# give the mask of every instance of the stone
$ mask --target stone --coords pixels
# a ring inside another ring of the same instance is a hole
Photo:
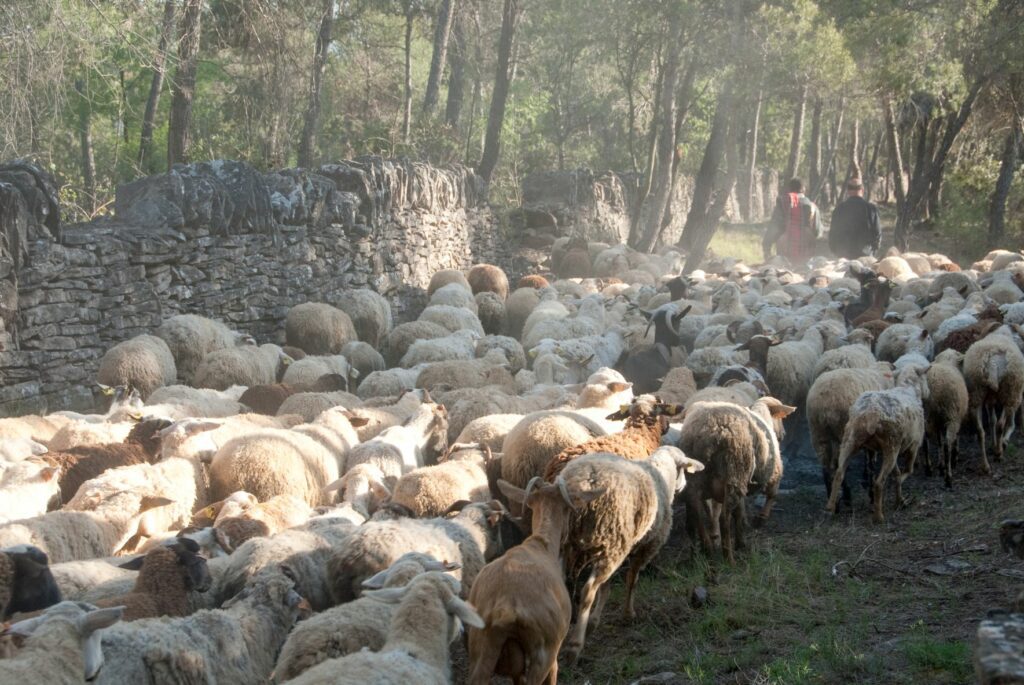
[[[1024,685],[1024,614],[1016,613],[996,612],[980,623],[977,633],[978,644],[975,655],[976,672],[979,685]]]

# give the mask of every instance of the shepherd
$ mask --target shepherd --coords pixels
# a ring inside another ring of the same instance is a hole
[[[787,183],[787,192],[781,193],[776,202],[770,224],[762,244],[765,262],[771,257],[772,247],[776,245],[778,254],[787,258],[791,265],[801,265],[813,255],[815,241],[823,233],[819,209],[815,204],[803,194],[802,180],[794,178]]]

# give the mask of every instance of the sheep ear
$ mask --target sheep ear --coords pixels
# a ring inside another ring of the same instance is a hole
[[[618,411],[612,413],[605,417],[606,420],[623,420],[629,417],[630,413],[630,405],[624,404],[620,406]]]
[[[363,596],[372,598],[390,604],[396,604],[400,602],[408,590],[409,586],[397,588],[387,588],[374,590],[364,593]]]
[[[735,349],[735,351],[750,351],[750,340],[749,340],[739,345]]]
[[[624,382],[612,381],[614,382],[607,383],[606,386],[611,392],[615,393],[622,392],[631,388],[633,383]]]
[[[176,503],[175,500],[166,497],[158,496],[145,496],[141,499],[140,506],[140,513],[153,509]]]
[[[343,489],[347,478],[347,474],[339,478],[334,481],[326,486],[322,490],[322,494],[328,494]]]
[[[513,485],[505,480],[499,479],[497,483],[499,490],[511,501],[524,504],[526,496],[526,491]]]
[[[114,388],[110,386],[101,383],[97,383],[97,385],[100,389],[101,393],[106,396],[112,396],[114,393]]]
[[[19,621],[8,626],[1,634],[10,634],[24,636],[26,637],[32,635],[42,622],[46,620],[46,615],[40,615],[31,618]]]
[[[463,500],[459,500],[450,505],[442,514],[441,517],[447,517],[450,513],[461,512],[464,508],[473,503],[469,500]]]
[[[771,342],[770,341],[769,346],[776,346],[780,344],[785,341],[781,338],[777,337],[772,337]]]
[[[124,563],[118,565],[118,568],[120,568],[128,570],[137,571],[141,569],[144,563],[145,559],[145,555],[143,555]]]
[[[662,413],[668,416],[677,416],[683,414],[685,411],[685,406],[678,404],[664,404],[662,409]]]
[[[453,596],[446,601],[446,610],[451,614],[457,617],[466,625],[475,628],[482,629],[486,626],[485,622],[471,605],[457,597]]]
[[[92,634],[96,631],[110,626],[122,619],[126,606],[123,605],[119,606],[93,610],[78,619],[79,632],[84,636]]]
[[[43,469],[38,473],[38,477],[40,481],[47,482],[51,481],[59,475],[60,471],[60,467],[48,467]]]
[[[768,405],[769,411],[771,416],[776,419],[781,419],[788,416],[797,410],[797,407],[785,405],[777,401]]]
[[[923,329],[919,338],[919,339],[923,340],[927,338],[929,334],[928,329]]]
[[[369,484],[370,490],[374,495],[381,499],[386,499],[391,497],[391,492],[384,484],[372,479]]]
[[[461,564],[456,562],[442,561],[441,563],[445,571],[454,571],[459,570],[463,567]]]
[[[379,572],[365,580],[361,583],[362,587],[371,590],[378,590],[384,587],[388,575],[389,569],[384,570]]]
[[[704,470],[705,466],[703,463],[694,459],[683,456],[681,462],[683,467],[683,471],[687,473],[696,473]]]

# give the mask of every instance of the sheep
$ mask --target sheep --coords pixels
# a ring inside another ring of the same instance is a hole
[[[115,558],[101,558],[55,563],[49,567],[62,598],[66,600],[85,601],[87,595],[95,593],[98,589],[109,583],[118,587],[117,593],[128,592],[134,583],[134,573],[117,566],[125,560],[121,557]]]
[[[42,615],[18,622],[8,628],[7,633],[26,637],[24,646],[9,658],[0,659],[0,683],[76,683],[93,680],[104,664],[104,656],[100,641],[104,630],[118,621],[123,611],[121,607],[98,609],[90,605],[71,602],[63,602],[50,608]]]
[[[1014,428],[1015,414],[1021,403],[1021,398],[1024,391],[1024,358],[1014,340],[1010,327],[1004,326],[988,336],[974,343],[967,351],[964,358],[963,371],[970,397],[970,408],[979,437],[981,449],[983,473],[992,472],[987,457],[985,432],[982,420],[983,409],[990,408],[998,412],[993,432],[993,449],[997,462],[1000,458]]]
[[[746,343],[736,349],[750,351],[750,365],[760,371],[773,395],[786,405],[802,405],[813,380],[813,372],[816,364],[824,351],[824,335],[818,326],[811,326],[798,341],[782,341],[762,335],[755,335]]]
[[[176,382],[177,372],[174,359],[168,346],[161,338],[150,335],[140,335],[130,340],[122,342],[109,349],[101,359],[97,375],[97,381],[108,386],[128,386],[136,388],[144,401],[156,388],[166,385],[172,385]]]
[[[477,388],[487,386],[501,386],[510,391],[515,390],[515,380],[507,368],[508,364],[502,350],[492,350],[485,358],[479,359],[441,361],[431,364],[417,376],[416,387],[436,392],[442,392],[464,388]]]
[[[947,350],[953,350],[963,355],[974,343],[984,338],[1000,327],[1001,323],[997,320],[984,319],[970,324],[964,327],[953,330],[947,334],[935,348],[937,354]]]
[[[525,323],[529,316],[542,300],[541,292],[533,287],[525,287],[521,286],[510,294],[505,303],[505,317],[504,334],[517,339],[521,338],[524,329]],[[546,290],[543,292],[552,292]]]
[[[720,516],[712,516],[714,528],[721,531],[722,552],[729,563],[734,563],[734,549],[742,546],[746,522],[745,499],[748,494],[763,492],[766,498],[756,520],[761,524],[769,517],[781,480],[783,468],[779,445],[781,421],[796,410],[773,397],[765,397],[754,402],[749,409],[726,403],[700,402],[687,409],[681,431],[679,446],[684,452],[704,465],[704,471],[696,475],[686,492],[688,528],[695,528],[706,550],[710,550],[713,545],[704,525],[705,501],[711,498],[716,504],[711,511],[720,510]]]
[[[435,291],[430,297],[428,302],[428,306],[433,306],[440,305],[466,309],[476,315],[478,314],[478,308],[473,294],[468,290],[459,284],[453,283],[442,287]]]
[[[880,453],[882,461],[872,487],[873,505],[873,521],[880,524],[884,521],[883,511],[884,489],[889,473],[896,469],[896,494],[898,507],[906,503],[902,494],[902,481],[912,473],[917,454],[924,439],[925,421],[922,403],[929,395],[925,377],[927,366],[908,365],[897,373],[896,387],[886,390],[864,392],[850,409],[850,417],[844,433],[827,507],[828,511],[834,513],[849,459],[858,449],[870,449]],[[904,469],[900,469],[899,458],[904,458]]]
[[[298,624],[288,637],[277,660],[274,675],[275,682],[285,682],[324,661],[358,652],[363,649],[378,651],[384,646],[394,611],[392,605],[370,597],[362,597],[320,613]],[[364,582],[364,587],[371,589],[403,587],[424,572],[457,570],[459,565],[437,560],[425,554],[413,552],[403,555],[387,569]]]
[[[917,352],[930,359],[933,355],[933,344],[927,330],[912,324],[897,323],[888,327],[877,336],[875,348],[876,356],[879,361],[894,362],[906,353]]]
[[[10,438],[0,441],[0,472],[9,464],[20,461],[32,456],[45,453],[48,450],[46,446],[29,438]]]
[[[460,585],[445,573],[429,572],[420,575],[405,587],[380,589],[368,594],[382,601],[397,604],[386,641],[379,652],[362,651],[323,662],[288,682],[299,685],[386,683],[421,683],[425,685],[444,685],[450,682],[449,645],[457,636],[458,620],[470,627],[483,627],[483,621],[470,605],[459,598]]]
[[[270,384],[281,381],[291,360],[277,345],[267,344],[259,346],[248,345],[217,350],[205,356],[195,371],[194,384],[198,387],[224,391],[234,385],[248,386]]]
[[[677,367],[670,370],[665,376],[660,387],[656,391],[657,396],[667,403],[685,405],[691,396],[697,391],[697,387],[692,370],[686,367]]]
[[[533,683],[557,681],[557,657],[563,641],[568,632],[571,618],[571,599],[564,583],[562,545],[571,511],[603,494],[601,489],[570,494],[562,478],[554,484],[544,485],[535,477],[524,492],[504,482],[498,484],[508,486],[508,496],[532,511],[532,534],[524,542],[484,567],[474,583],[469,599],[485,623],[483,628],[469,630],[469,682],[473,685],[487,685],[495,674]]]
[[[468,593],[474,580],[485,564],[519,541],[518,529],[505,519],[507,512],[499,502],[493,500],[486,503],[467,503],[456,516],[449,518],[380,520],[367,522],[354,531],[337,546],[327,565],[327,574],[331,581],[331,592],[336,604],[350,601],[359,595],[362,582],[390,566],[405,552],[419,552],[460,565],[459,578]]]
[[[438,305],[434,304],[425,308],[417,320],[436,323],[452,333],[465,330],[474,332],[481,338],[484,334],[483,328],[475,313],[460,307],[455,307],[447,305]]]
[[[87,445],[117,443],[123,442],[136,424],[134,421],[121,421],[106,423],[90,423],[82,421],[71,421],[60,428],[49,442],[48,447],[50,451],[67,451],[76,447]]]
[[[82,484],[109,469],[136,464],[157,462],[160,457],[160,432],[171,425],[171,422],[163,419],[146,419],[133,427],[122,443],[110,443],[103,445],[80,446],[61,452],[51,451],[40,459],[60,470],[59,481],[60,495],[63,502],[69,502]]]
[[[503,452],[503,444],[506,436],[523,418],[523,414],[492,414],[471,420],[452,441],[455,444],[478,444],[494,452]]]
[[[218,610],[202,610],[185,617],[144,619],[107,630],[101,639],[107,663],[96,680],[97,685],[128,683],[191,682],[265,682],[272,672],[274,657],[301,612],[308,606],[295,591],[293,581],[279,572],[265,574]]]
[[[727,402],[743,407],[748,407],[761,397],[766,395],[763,388],[759,388],[750,383],[734,380],[727,383],[726,387],[707,387],[696,392],[688,398],[684,406],[687,409],[699,402]]]
[[[120,606],[124,608],[122,620],[128,622],[144,618],[166,616],[184,616],[190,613],[188,595],[190,591],[204,592],[210,588],[211,580],[205,559],[198,555],[199,546],[190,539],[178,539],[170,545],[154,547],[144,555],[122,564],[121,568],[139,571],[131,593],[95,602],[98,607],[109,607]]]
[[[534,476],[540,476],[552,458],[567,448],[580,444],[606,433],[599,425],[575,413],[562,411],[541,411],[528,414],[507,434],[503,443],[501,469],[501,478],[517,487],[524,488]]]
[[[468,291],[472,292],[472,288],[462,271],[451,269],[437,271],[433,274],[429,282],[427,289],[427,293],[428,297],[433,295],[437,290],[447,285],[454,283],[461,285]]]
[[[368,288],[342,290],[337,296],[334,305],[348,316],[359,340],[366,343],[375,348],[379,346],[392,329],[392,312],[388,300],[378,293]]]
[[[224,391],[194,388],[183,385],[172,385],[159,388],[153,392],[147,400],[144,412],[152,414],[161,414],[163,410],[179,405],[183,413],[187,415],[179,418],[194,417],[203,417],[214,418],[231,416],[245,411],[239,400],[245,389],[240,386],[234,386]],[[190,374],[194,374],[194,369]]]
[[[433,403],[428,393],[425,393],[424,402],[403,425],[388,428],[372,439],[354,446],[348,453],[345,468],[350,469],[359,464],[370,463],[381,469],[385,476],[385,483],[390,489],[402,474],[435,461],[437,456],[445,451],[447,444],[447,412],[444,406]]]
[[[388,367],[397,366],[413,343],[419,340],[429,340],[448,336],[450,332],[447,328],[430,321],[418,320],[401,324],[393,328],[384,338],[382,346],[382,352]]]
[[[400,361],[400,365],[405,368],[412,368],[425,363],[463,359],[467,360],[475,358],[475,349],[477,341],[482,334],[468,329],[458,331],[442,338],[419,340],[413,343]]]
[[[197,367],[206,355],[217,350],[252,343],[252,339],[248,336],[234,332],[221,322],[191,314],[185,314],[169,317],[154,331],[154,335],[160,338],[165,342],[175,361],[178,376],[187,384],[192,384]]]
[[[59,505],[61,501],[60,482],[59,477],[60,469],[43,459],[31,459],[12,464],[0,471],[0,497],[3,501],[3,506],[0,510],[0,523],[38,516]]]
[[[951,362],[941,355],[928,368],[926,379],[929,390],[928,398],[924,402],[926,433],[929,442],[933,442],[938,446],[939,464],[943,474],[945,486],[952,489],[952,466],[958,450],[957,444],[960,428],[969,410],[969,395],[965,380],[958,367],[963,361],[963,356],[955,352],[956,357]],[[931,469],[931,458],[926,445],[925,458],[925,468],[928,473]]]
[[[917,275],[910,266],[905,259],[899,256],[888,256],[878,261],[874,266],[874,270],[880,275],[888,279],[901,283],[916,279]]]
[[[874,339],[870,332],[860,329],[856,329],[845,336],[849,344],[832,350],[826,350],[816,362],[812,375],[812,382],[825,373],[833,370],[847,368],[867,368],[873,365],[876,360],[871,348]]]
[[[289,494],[277,495],[261,503],[251,493],[239,492],[231,495],[228,499],[209,505],[193,516],[192,526],[206,524],[205,517],[215,513],[215,519],[206,525],[212,525],[216,542],[228,554],[252,537],[273,535],[283,530],[303,523],[312,515],[313,511],[304,500]]]
[[[207,464],[211,462],[218,449],[231,439],[250,432],[258,428],[287,428],[302,422],[302,418],[293,416],[267,417],[257,414],[248,413],[222,419],[187,419],[176,421],[160,432],[160,457],[165,460],[174,457],[181,457]]]
[[[484,358],[493,350],[499,350],[504,354],[510,373],[515,374],[526,367],[526,355],[522,345],[519,341],[512,337],[497,335],[488,335],[479,340],[476,345],[475,354],[477,358]]]
[[[61,591],[50,569],[47,555],[40,549],[31,545],[20,545],[0,550],[0,621],[5,621],[13,614],[42,610],[62,601]]]
[[[325,487],[324,493],[328,494],[337,491],[343,492],[341,502],[350,506],[365,517],[370,517],[379,509],[381,505],[391,499],[391,492],[386,483],[387,479],[382,469],[377,465],[370,463],[361,463],[346,471],[342,477]]]
[[[353,386],[358,374],[352,367],[346,357],[342,355],[308,355],[301,360],[290,363],[287,367],[282,378],[282,382],[311,390],[323,376],[336,374],[344,380],[344,386],[334,389],[348,390],[350,386]]]
[[[350,412],[351,416],[366,421],[358,425],[354,424],[360,441],[365,442],[374,438],[388,428],[400,425],[409,420],[429,397],[429,392],[425,390],[404,390],[395,397],[377,398],[374,405],[370,406],[371,399],[363,406],[353,408]]]
[[[488,449],[469,448],[448,453],[447,459],[436,465],[415,469],[401,476],[394,485],[390,501],[406,508],[418,518],[440,517],[456,501],[485,502],[491,499],[485,467],[492,456]]]
[[[474,295],[484,292],[492,292],[499,296],[503,302],[507,298],[509,291],[509,283],[506,273],[500,268],[490,264],[478,264],[470,268],[466,277]]]
[[[517,284],[517,289],[523,288],[540,289],[544,289],[550,285],[549,281],[544,276],[537,274],[529,274],[521,277]]]
[[[497,335],[501,334],[505,324],[505,301],[497,294],[486,290],[475,295],[474,299],[476,304],[478,317],[486,334],[491,335]]]
[[[356,396],[344,391],[335,391],[333,392],[297,392],[286,397],[277,410],[277,415],[282,418],[288,416],[299,416],[303,421],[310,422],[325,411],[332,408],[339,407],[347,409],[355,409],[361,405],[362,401]]]
[[[879,363],[863,369],[838,369],[826,372],[816,379],[807,396],[807,412],[811,443],[822,465],[822,473],[827,493],[830,494],[842,436],[849,419],[850,409],[863,392],[889,389],[893,386],[894,378],[892,367],[887,363]],[[851,496],[849,489],[844,482],[843,489],[843,501],[849,504]]]
[[[286,316],[285,327],[287,344],[301,349],[308,354],[319,355],[337,355],[347,342],[358,339],[352,321],[344,311],[325,303],[304,303],[290,308]]]
[[[61,428],[72,421],[55,413],[45,417],[41,416],[29,415],[7,418],[0,418],[0,442],[5,442],[9,440],[30,440],[46,446]]]
[[[348,361],[350,365],[357,373],[356,378],[362,379],[375,371],[382,371],[387,368],[384,358],[371,344],[361,341],[351,341],[342,347],[342,354]]]
[[[380,397],[391,397],[399,395],[406,391],[414,389],[420,373],[428,366],[424,363],[415,365],[407,369],[395,368],[372,372],[362,380],[356,392],[359,398],[363,400]]]
[[[587,441],[562,450],[546,465],[543,475],[545,481],[552,482],[571,460],[592,453],[609,453],[633,460],[647,459],[661,445],[661,437],[668,431],[669,418],[683,412],[683,405],[666,405],[653,395],[641,395],[633,400],[631,404],[621,406],[619,410],[607,416],[606,420],[625,420],[625,428],[620,432],[609,435],[599,436]]]

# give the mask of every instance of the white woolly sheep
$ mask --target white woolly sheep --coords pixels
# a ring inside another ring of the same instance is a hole
[[[386,366],[384,358],[371,344],[360,341],[351,341],[342,348],[342,353],[348,361],[352,368],[358,372],[357,378],[363,379],[372,372],[385,370]]]
[[[471,420],[453,440],[453,444],[479,444],[488,448],[494,453],[499,453],[503,451],[503,444],[506,436],[523,418],[523,414],[491,414]]]
[[[474,312],[463,308],[446,305],[429,305],[419,316],[418,320],[435,323],[445,328],[452,333],[460,331],[473,331],[481,338],[484,334],[484,330],[478,318]]]
[[[480,292],[474,296],[477,308],[478,317],[485,332],[489,335],[498,335],[502,333],[505,323],[505,302],[500,296],[492,292]]]
[[[260,346],[247,345],[217,350],[209,354],[201,361],[195,373],[195,386],[202,388],[210,388],[223,391],[233,386],[244,386],[248,387],[275,383],[281,380],[291,359],[277,345],[265,344]]]
[[[3,502],[3,506],[0,510],[0,523],[24,519],[44,514],[52,505],[60,506],[60,468],[42,460],[31,459],[11,464],[0,470],[0,498]]]
[[[515,338],[498,335],[488,335],[478,341],[476,347],[476,358],[483,358],[492,350],[499,350],[503,352],[509,366],[510,373],[515,374],[526,367],[526,355],[522,345]]]
[[[964,358],[963,371],[970,397],[970,408],[979,437],[984,473],[990,473],[990,466],[987,458],[985,433],[982,417],[983,410],[989,408],[997,413],[993,434],[993,450],[996,460],[1000,460],[1014,426],[1016,410],[1020,407],[1024,383],[1024,357],[1017,346],[1011,327],[1005,326],[970,346]]]
[[[191,314],[183,314],[167,318],[153,333],[166,343],[175,361],[178,375],[186,384],[193,384],[195,372],[199,364],[206,355],[216,350],[252,343],[252,339],[248,336],[233,331],[221,322]]]
[[[462,285],[468,291],[472,292],[472,288],[462,271],[451,269],[436,271],[430,279],[427,290],[428,297],[439,289],[447,285],[455,283]]]
[[[336,307],[345,313],[349,318],[360,341],[365,342],[374,347],[378,347],[392,329],[392,314],[390,304],[387,299],[375,291],[363,288],[364,289],[345,289],[338,294],[334,303]]]
[[[144,413],[163,415],[163,410],[175,405],[188,415],[183,417],[209,418],[226,417],[241,413],[243,409],[238,400],[245,389],[241,386],[233,386],[223,391],[195,388],[183,385],[172,385],[159,388],[153,392],[147,400]]]
[[[177,376],[174,358],[167,344],[160,338],[150,335],[140,335],[130,340],[119,343],[106,352],[101,360],[97,374],[97,381],[108,386],[129,386],[139,391],[142,399],[146,399],[158,387],[175,384]]]
[[[473,359],[475,355],[475,349],[477,341],[481,336],[477,331],[467,329],[458,331],[442,338],[419,340],[413,343],[399,363],[402,367],[411,368],[423,363],[446,361],[461,359]]]
[[[533,287],[520,287],[511,293],[505,303],[505,319],[504,334],[517,339],[521,338],[525,323],[528,317],[541,301],[541,293]]]
[[[471,311],[474,315],[478,315],[478,307],[473,294],[461,285],[456,283],[451,283],[440,288],[431,295],[427,306],[435,306],[440,305],[461,308]]]
[[[929,393],[924,403],[927,441],[935,443],[938,449],[939,465],[942,471],[946,487],[952,488],[952,467],[958,452],[958,438],[961,426],[969,411],[969,398],[967,385],[959,367],[963,362],[963,355],[951,350],[937,356],[935,362],[928,367],[926,377]],[[925,445],[925,468],[930,474],[931,468],[931,458],[928,449],[930,445]]]
[[[394,485],[390,502],[409,509],[418,519],[440,516],[457,501],[485,502],[491,499],[486,469],[491,452],[475,448],[456,450],[444,461],[435,465],[422,467],[403,474]]]
[[[384,339],[382,346],[382,352],[388,367],[397,366],[412,344],[420,340],[427,340],[446,337],[451,333],[448,329],[436,323],[418,320],[401,324],[392,329]]]
[[[288,365],[282,379],[283,382],[299,388],[312,388],[323,375],[336,374],[342,377],[350,388],[355,386],[354,382],[359,374],[354,370],[345,356],[339,355],[309,355]]]
[[[576,413],[565,411],[540,411],[528,414],[507,434],[503,443],[501,478],[516,487],[524,488],[533,477],[542,475],[549,462],[565,449],[588,441],[607,432],[600,425]]]
[[[879,361],[894,362],[900,357],[908,353],[917,352],[929,359],[933,356],[933,342],[927,330],[912,324],[894,324],[886,328],[878,337],[875,346],[876,357]]]
[[[293,307],[287,312],[285,326],[287,344],[301,349],[308,354],[321,355],[335,355],[340,353],[342,348],[347,342],[358,339],[353,323],[347,314],[340,309],[324,303],[304,303]]]

